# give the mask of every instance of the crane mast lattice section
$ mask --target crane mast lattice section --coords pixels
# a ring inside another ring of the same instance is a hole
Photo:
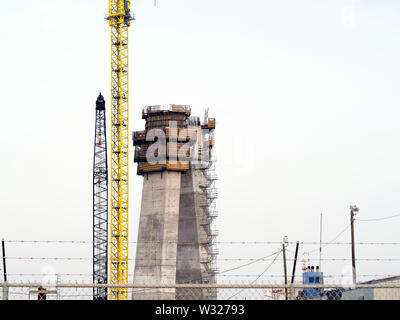
[[[108,177],[107,154],[106,124],[105,121],[105,101],[100,92],[96,102],[96,115],[95,130],[94,153],[93,176],[93,284],[107,284],[108,278],[107,266],[108,258]],[[107,288],[93,288],[93,300],[107,300]]]
[[[128,29],[133,18],[130,11],[130,0],[109,0],[109,14],[108,18],[111,29],[111,98],[112,102],[111,111],[111,127],[112,131],[111,144],[111,205],[110,214],[111,218],[110,225],[111,230],[110,237],[110,284],[124,284],[128,283],[128,199],[129,187],[128,183],[129,169],[129,120],[128,116],[129,112],[129,92],[128,61]],[[110,289],[110,299],[115,300],[127,300],[129,291],[125,288]]]

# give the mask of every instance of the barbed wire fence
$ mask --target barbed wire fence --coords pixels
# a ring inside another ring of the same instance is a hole
[[[87,256],[67,256],[33,255],[31,251],[29,255],[19,255],[9,254],[4,258],[8,261],[16,260],[23,261],[73,261],[82,262],[84,261],[91,262],[93,257]],[[35,250],[39,251],[37,247],[38,244],[83,244],[92,245],[92,241],[56,240],[5,240],[6,244],[35,244]],[[273,258],[277,251],[262,257],[222,257],[218,258],[219,261],[232,262],[243,262],[282,261],[282,258]],[[216,244],[223,245],[237,245],[252,246],[281,245],[283,242],[273,241],[239,241],[237,242],[216,242]],[[356,242],[356,246],[378,246],[382,247],[395,246],[400,246],[400,242]],[[386,261],[387,262],[399,262],[400,258],[376,257],[362,257],[360,258],[356,258],[357,261],[372,262]],[[323,257],[321,261],[351,261],[351,257]],[[322,242],[322,245],[350,246],[351,242]],[[299,241],[299,245],[320,245],[320,242],[305,242]],[[301,253],[311,253],[320,249],[303,250]],[[65,273],[62,275],[89,275],[82,273]],[[194,244],[201,245],[201,243],[189,242],[185,243],[179,242],[179,244]],[[23,273],[7,273],[10,275],[23,275]],[[319,258],[310,258],[309,261],[319,261]],[[129,261],[135,261],[140,260],[135,258],[129,258]],[[196,260],[198,259],[182,259],[182,261],[189,261]],[[292,261],[294,258],[286,257],[288,262]],[[33,273],[26,273],[26,275],[36,275]],[[288,244],[296,244],[296,242],[288,242]],[[137,242],[130,242],[136,246]],[[286,249],[289,254],[292,250]],[[88,252],[87,247],[83,252]],[[247,248],[247,253],[252,251]],[[157,242],[152,242],[152,244],[157,244]]]
[[[273,247],[277,247],[283,242],[275,241],[225,241],[218,244],[229,246],[245,246],[250,255],[253,251],[248,248],[261,248],[261,252],[268,249],[270,252],[259,257],[253,256],[223,256],[218,259],[219,263],[224,263],[225,268],[217,272],[217,282],[212,286],[203,285],[202,287],[195,283],[187,283],[184,296],[180,295],[180,299],[200,299],[198,293],[204,290],[216,290],[218,299],[223,300],[249,299],[262,300],[274,300],[285,299],[285,290],[290,300],[303,299],[400,299],[400,274],[380,272],[358,274],[359,283],[354,286],[349,273],[325,273],[323,286],[306,287],[302,282],[302,273],[293,274],[294,283],[285,286],[280,266],[282,261],[281,249],[271,252]],[[42,273],[26,272],[7,272],[8,282],[2,284],[1,299],[16,299],[20,300],[33,299],[61,300],[70,299],[92,299],[92,289],[97,285],[91,284],[92,276],[91,272],[67,272],[58,269],[52,264],[59,263],[63,265],[74,264],[74,269],[89,271],[93,258],[86,256],[87,248],[92,245],[92,241],[62,240],[6,240],[5,243],[18,248],[20,250],[8,250],[11,252],[5,258],[7,262],[25,266],[30,263],[46,264],[47,268],[42,269]],[[150,293],[154,292],[156,297],[164,291],[182,289],[181,285],[167,285],[167,289],[157,284],[151,285],[151,278],[148,286],[135,286],[133,279],[127,287],[130,297],[136,290]],[[396,264],[400,261],[400,257],[366,257],[356,258],[357,263],[392,263]],[[357,242],[357,246],[373,247],[396,248],[400,246],[400,242]],[[351,258],[343,256],[322,258],[323,262],[350,262]],[[67,246],[69,254],[62,255],[61,251],[47,250],[47,245]],[[322,244],[326,246],[349,246],[350,242],[340,242],[330,241]],[[298,242],[304,246],[319,246],[320,242]],[[258,265],[263,271],[249,271],[249,267]],[[25,245],[33,245],[35,249],[30,251],[22,250]],[[293,256],[286,259],[288,264],[295,262]],[[319,259],[310,258],[308,263],[318,263]],[[84,246],[84,250],[74,250],[74,246]],[[129,261],[134,263],[137,259],[130,257]],[[376,279],[380,281],[373,283],[367,283]],[[14,251],[18,251],[26,254],[15,254]],[[183,259],[190,262],[195,259]],[[375,272],[383,268],[374,268]],[[308,252],[317,251],[311,248]],[[136,241],[130,243],[136,246]],[[272,272],[271,267],[276,267]]]
[[[292,274],[293,282],[287,285],[284,284],[281,263],[284,259],[280,258],[282,241],[220,241],[215,244],[235,249],[225,251],[224,256],[218,257],[218,263],[224,265],[223,269],[217,271],[217,284],[198,284],[197,278],[184,284],[152,284],[151,274],[146,285],[136,285],[133,281],[123,287],[129,291],[129,297],[136,293],[146,291],[147,297],[161,298],[175,299],[174,291],[180,290],[179,299],[201,300],[203,291],[212,291],[217,293],[214,297],[220,300],[248,299],[257,300],[311,299],[334,300],[361,299],[393,299],[400,300],[400,275],[396,273],[400,256],[395,254],[400,242],[356,242],[355,245],[372,255],[356,257],[356,264],[367,263],[374,266],[368,269],[375,271],[357,274],[358,283],[353,283],[350,270],[342,268],[341,272],[324,272],[322,284],[304,285],[303,273]],[[92,263],[92,257],[87,256],[93,242],[89,240],[20,240],[4,240],[7,245],[13,246],[13,250],[4,258],[13,268],[7,268],[7,282],[1,283],[0,299],[37,300],[93,299],[93,288],[101,286],[110,289],[118,286],[92,284],[92,274],[83,270],[89,271]],[[299,253],[309,255],[329,246],[338,248],[349,247],[352,243],[336,241],[351,227],[348,225],[328,242],[301,241],[297,242],[286,242],[287,247],[298,243],[304,249]],[[344,255],[345,251],[340,249],[332,257],[325,255],[323,259],[307,258],[307,264],[317,264],[322,261],[326,264],[351,262],[351,258]],[[355,219],[359,221],[371,222],[391,219],[400,216],[398,214],[382,218]],[[29,263],[35,263],[42,266],[41,273],[27,272]],[[289,264],[301,258],[286,256],[285,260]],[[384,252],[382,248],[390,250],[390,256],[376,256]],[[236,250],[237,246],[244,246],[246,255]],[[378,272],[383,270],[388,271],[388,263],[394,272]],[[293,251],[286,247],[286,252],[292,256]],[[133,265],[137,258],[130,258],[129,262]],[[262,271],[249,269],[256,266],[260,267]],[[136,246],[137,242],[130,241],[129,244]],[[197,259],[180,259],[189,262]],[[58,270],[55,263],[62,263]],[[64,248],[67,246],[68,250],[60,250],[60,246]],[[183,244],[201,244],[191,242]],[[237,256],[228,256],[232,252]],[[385,267],[381,267],[380,263],[385,263]],[[308,271],[303,265],[302,271]],[[371,248],[378,249],[372,253]],[[171,263],[177,263],[174,258]],[[46,248],[51,245],[51,250]],[[29,249],[23,248],[30,245]]]
[[[202,290],[213,290],[217,292],[217,296],[216,300],[361,300],[400,300],[400,282],[392,283],[381,283],[349,285],[345,286],[341,284],[321,285],[312,285],[292,284],[288,285],[267,283],[261,284],[219,283],[214,285],[194,284],[174,284],[138,285],[132,284],[116,285],[80,284],[52,283],[44,284],[39,282],[37,283],[2,283],[1,300],[93,300],[93,288],[121,288],[128,291],[129,297],[136,292],[143,290],[152,290],[147,292],[147,299],[150,297],[148,293],[154,294],[154,299],[169,297],[165,300],[174,299],[176,289],[185,289],[185,295],[180,294],[180,300],[202,300]],[[285,298],[285,288],[288,293],[288,299]]]

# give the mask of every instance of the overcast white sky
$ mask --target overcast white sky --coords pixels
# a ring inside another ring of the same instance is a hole
[[[400,125],[399,57],[400,53],[400,2],[396,0],[241,0],[159,0],[156,8],[153,0],[133,1],[136,20],[130,30],[130,130],[141,130],[144,126],[140,111],[144,105],[170,103],[192,105],[194,114],[202,116],[205,108],[210,107],[210,116],[217,118],[216,140],[217,146],[218,199],[220,241],[280,241],[285,234],[292,241],[319,241],[319,214],[324,213],[323,239],[329,241],[349,224],[349,206],[356,203],[360,208],[359,219],[378,218],[400,213]],[[54,0],[20,1],[0,0],[1,21],[0,66],[0,119],[1,167],[0,236],[7,239],[92,240],[92,173],[95,100],[100,90],[110,107],[110,74],[109,27],[104,19],[108,0]],[[399,218],[378,222],[356,222],[356,240],[362,242],[399,242]],[[9,256],[91,256],[91,246],[66,247],[39,245],[33,246],[9,244]],[[136,241],[143,178],[137,176],[131,147],[130,241]],[[257,258],[276,251],[279,245],[237,246],[221,246],[221,258]],[[359,258],[400,258],[398,246],[360,246],[356,249]],[[358,274],[398,274],[399,262],[363,262],[358,265]],[[27,272],[40,273],[45,262],[31,264],[10,260],[9,273]],[[324,250],[325,258],[350,258],[350,247],[333,245]],[[60,272],[91,273],[90,262],[66,267],[58,262],[52,265]],[[324,272],[340,275],[351,261],[324,262]],[[267,266],[265,262],[241,272],[245,274],[258,274]],[[221,260],[220,270],[241,264]],[[269,274],[282,274],[281,262],[277,263]],[[348,230],[337,241],[348,242],[351,236]],[[310,258],[319,258],[316,252]]]

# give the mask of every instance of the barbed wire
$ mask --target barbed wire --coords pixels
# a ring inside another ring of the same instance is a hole
[[[5,243],[30,243],[35,244],[39,243],[46,244],[93,244],[93,241],[65,240],[5,240]],[[282,241],[228,241],[224,242],[213,242],[214,244],[241,245],[281,245]],[[182,245],[204,245],[204,242],[189,242],[167,241],[141,241],[141,243],[154,244],[166,243],[170,243]],[[363,241],[359,242],[355,242],[356,245],[400,245],[400,242],[368,242]],[[322,245],[351,245],[351,242],[333,242],[336,238],[340,236],[344,231],[348,229],[349,225],[346,229],[342,231],[337,235],[333,241],[326,242],[322,242]],[[310,241],[299,241],[299,244],[306,245],[320,245],[320,242]],[[139,242],[127,242],[130,244],[136,244]],[[288,244],[295,244],[298,242],[288,242]]]
[[[15,260],[44,260],[81,261],[92,261],[94,258],[78,257],[6,257],[6,259]],[[218,261],[271,261],[275,259],[251,258],[218,258]],[[400,261],[400,259],[396,258],[356,258],[355,261]],[[321,261],[351,261],[351,258],[322,258]],[[172,259],[165,258],[162,260],[169,261],[199,261],[199,259],[178,259],[170,258]],[[155,257],[154,259],[148,258],[139,259],[133,258],[129,258],[128,261],[145,261],[160,260]],[[321,260],[316,258],[314,259],[307,259],[310,261],[317,261]],[[287,258],[286,261],[294,261],[294,258]],[[278,259],[278,261],[283,261],[283,259]]]
[[[77,274],[69,273],[57,273],[53,276],[70,277],[91,277],[94,275],[91,273],[84,274],[76,273]],[[49,276],[49,274],[43,273],[39,274],[25,273],[16,273],[12,274],[7,274],[7,276],[12,277],[16,276],[20,277],[24,277],[31,276],[29,277]],[[357,274],[357,277],[394,277],[399,276],[399,274]],[[259,274],[235,274],[231,275],[227,274],[217,274],[217,276],[222,277],[257,277]],[[324,278],[348,277],[348,275],[340,274],[333,274],[325,275],[324,273]],[[271,274],[273,275],[263,275],[262,278],[282,278],[284,275],[277,275]],[[158,274],[146,274],[149,276],[158,276],[171,275],[169,274],[162,274],[156,273]],[[299,275],[295,275],[295,278],[302,278],[302,275],[298,274]]]
[[[308,284],[296,283],[291,284],[275,283],[251,284],[240,282],[219,283],[211,284],[184,284],[166,283],[144,284],[127,283],[125,284],[94,284],[90,282],[86,282],[84,283],[60,283],[49,285],[49,288],[66,289],[74,289],[107,288],[112,288],[133,289],[138,288],[159,289],[190,288],[197,289],[201,288],[210,289],[238,289],[245,288],[252,289],[275,288],[313,288],[311,289],[320,288],[328,288],[347,287],[352,289],[357,288],[400,288],[400,283],[358,283],[355,285],[351,283]],[[15,288],[25,287],[30,288],[43,285],[43,283],[28,283],[24,282],[20,283],[7,282],[2,284],[2,287]]]
[[[400,284],[396,282],[383,282],[369,282],[353,284],[354,283],[340,283],[318,284],[304,284],[299,282],[291,284],[284,284],[280,282],[270,283],[251,284],[242,282],[220,282],[212,284],[195,284],[157,283],[137,284],[133,283],[119,284],[94,284],[90,282],[74,283],[45,283],[38,282],[30,283],[24,282],[18,283],[12,282],[2,283],[1,287],[5,287],[10,289],[17,288],[29,288],[40,287],[44,285],[48,286],[49,288],[64,289],[71,289],[76,290],[80,289],[103,288],[112,288],[133,289],[137,288],[156,289],[170,289],[189,288],[198,289],[202,288],[207,289],[240,289],[244,288],[253,289],[276,288],[284,289],[285,288],[289,289],[294,288],[309,288],[313,289],[318,288],[335,288],[339,287],[352,289],[359,288],[400,288]]]
[[[283,278],[283,275],[273,274],[265,274],[260,276],[259,274],[216,274],[217,277],[228,278],[252,278],[256,277],[269,279],[279,278]],[[398,277],[400,274],[357,274],[357,278],[387,278]],[[68,279],[68,277],[83,277],[92,278],[93,274],[80,274],[56,273],[65,281],[69,280],[74,281],[73,279]],[[7,274],[8,278],[15,277],[39,277],[50,276],[47,274],[28,274],[21,273],[17,274]],[[349,275],[343,274],[324,274],[324,279],[347,278],[349,277]],[[159,276],[167,276],[170,274],[147,274],[148,277]],[[295,279],[300,279],[303,277],[300,273],[294,276]],[[28,279],[23,281],[31,282],[31,280]],[[33,281],[37,280],[32,280]]]

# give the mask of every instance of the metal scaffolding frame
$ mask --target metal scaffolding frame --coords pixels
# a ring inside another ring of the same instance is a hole
[[[216,202],[218,195],[216,186],[217,176],[215,172],[215,165],[214,144],[210,145],[210,139],[214,140],[214,129],[206,129],[202,128],[202,143],[198,150],[199,167],[205,178],[205,183],[200,186],[204,196],[204,200],[200,205],[204,213],[203,219],[201,219],[200,224],[204,230],[207,238],[201,244],[201,245],[207,255],[201,260],[201,262],[207,275],[203,279],[203,283],[215,283],[218,271],[216,262],[219,251],[216,247],[215,240],[218,235],[218,231],[216,227],[216,218],[219,216],[216,208]],[[209,298],[216,298],[217,292],[211,289],[206,291]],[[208,122],[208,118],[207,111],[204,121],[206,123]]]

